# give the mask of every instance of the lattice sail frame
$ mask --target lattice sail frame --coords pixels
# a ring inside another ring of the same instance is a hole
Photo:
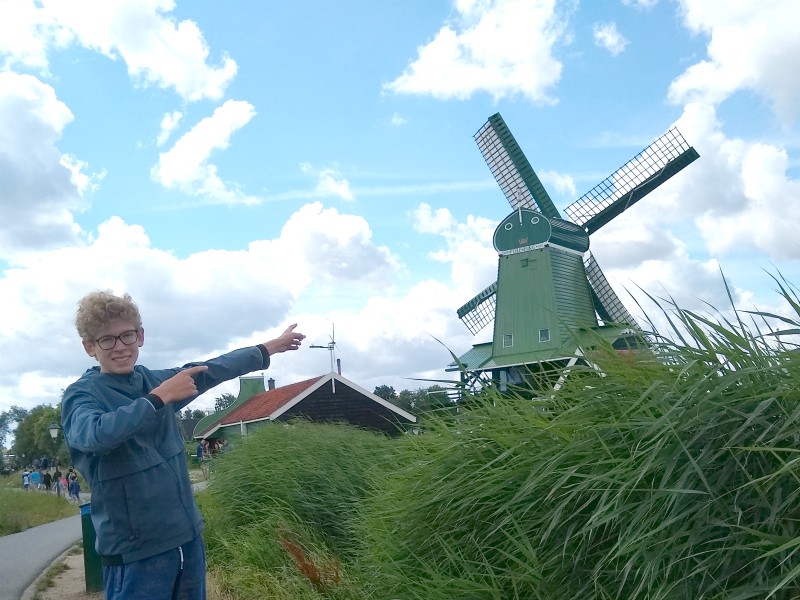
[[[514,209],[525,208],[538,211],[550,218],[561,218],[559,213],[532,167],[500,115],[496,113],[481,127],[474,137],[484,159],[508,201]]]
[[[494,320],[496,312],[496,302],[497,282],[494,282],[457,310],[458,316],[467,327],[474,336]]]
[[[609,176],[565,209],[568,219],[578,225],[583,226],[604,211],[628,195],[632,197],[632,193],[645,182],[658,176],[668,164],[693,150],[685,140],[677,128],[673,127]],[[628,208],[627,204],[615,212],[621,212]]]
[[[610,321],[615,324],[627,324],[639,329],[638,325],[633,317],[626,308],[610,284],[590,251],[584,255],[584,264],[589,282],[594,292],[598,298],[603,308],[608,314]]]

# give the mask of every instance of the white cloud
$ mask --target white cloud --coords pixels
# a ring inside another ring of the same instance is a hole
[[[316,178],[315,193],[314,195],[318,197],[337,197],[346,201],[353,201],[355,197],[350,187],[349,181],[345,178],[341,178],[340,173],[335,168],[329,167],[319,169],[315,169],[310,163],[301,163],[300,167],[302,172],[310,175]]]
[[[745,246],[761,249],[770,256],[780,259],[800,259],[800,249],[797,234],[797,225],[800,221],[800,204],[796,200],[800,195],[800,181],[787,178],[788,156],[785,150],[765,143],[752,143],[747,145],[739,166],[741,191],[745,204],[738,212],[724,212],[717,210],[710,210],[698,218],[698,226],[710,250],[715,254],[733,251]]]
[[[434,261],[450,264],[451,276],[457,295],[461,298],[456,308],[467,301],[474,295],[496,280],[497,272],[497,255],[492,245],[492,237],[498,222],[481,217],[469,215],[464,223],[458,222],[447,208],[433,210],[431,206],[422,202],[413,212],[413,226],[416,231],[440,236],[447,246],[428,255]]]
[[[659,0],[622,0],[624,5],[628,6],[632,6],[636,8],[643,9],[648,9],[653,7],[657,4]]]
[[[39,8],[34,0],[0,1],[0,54],[3,58],[3,70],[9,70],[13,65],[18,64],[26,67],[45,71],[48,65],[47,56],[47,49],[51,36],[47,34],[47,30],[53,25],[47,21],[51,19]]]
[[[86,166],[75,158],[61,153],[56,145],[64,129],[74,118],[67,106],[57,98],[53,88],[30,75],[21,75],[9,72],[0,72],[0,201],[3,217],[0,221],[0,256],[8,257],[19,251],[76,244],[79,239],[80,229],[70,212],[83,207],[83,193],[89,185],[90,177],[81,170]]]
[[[790,177],[788,153],[785,148],[763,142],[746,140],[727,136],[713,106],[701,103],[691,103],[686,105],[677,125],[689,142],[695,146],[702,158],[653,194],[655,202],[645,200],[647,214],[657,221],[676,221],[682,218],[692,218],[709,252],[724,262],[726,256],[747,249],[757,250],[777,259],[800,259],[800,246],[797,242],[795,223],[800,222],[800,204],[791,200],[800,196],[800,180]]]
[[[298,240],[293,250],[304,264],[308,284],[314,283],[335,286],[345,282],[363,282],[383,289],[391,283],[390,277],[399,269],[399,260],[385,247],[375,247],[372,241],[372,233],[366,220],[360,216],[341,214],[334,208],[324,208],[321,202],[315,202],[306,205],[292,215],[282,229],[281,239]]]
[[[692,32],[709,35],[708,58],[692,65],[671,84],[670,97],[674,102],[699,102],[718,104],[739,90],[751,90],[767,99],[781,119],[787,122],[797,118],[800,105],[800,71],[789,66],[796,64],[800,53],[800,38],[797,34],[797,24],[800,20],[800,4],[792,0],[770,0],[763,2],[728,2],[724,0],[681,0],[681,6],[685,24]]]
[[[398,78],[383,87],[394,93],[428,95],[441,99],[466,99],[481,91],[489,93],[495,100],[520,94],[537,103],[554,103],[547,91],[560,79],[562,65],[553,55],[553,47],[564,37],[565,21],[557,12],[555,0],[484,0],[479,2],[471,0],[456,2],[457,20],[441,28],[432,41],[418,48],[418,56]]]
[[[166,113],[162,119],[160,126],[160,130],[157,136],[157,146],[162,146],[167,142],[172,133],[178,126],[183,116],[182,112],[174,111],[171,113]]]
[[[237,65],[230,57],[224,56],[220,67],[208,65],[209,49],[196,23],[189,20],[178,21],[169,14],[176,8],[173,0],[73,0],[67,3],[60,0],[17,0],[0,3],[0,50],[7,68],[17,64],[45,70],[47,66],[47,51],[51,46],[60,47],[75,43],[114,59],[120,57],[125,61],[130,77],[142,84],[174,89],[184,100],[219,99],[237,72]]]
[[[625,37],[621,35],[617,29],[616,23],[596,23],[593,27],[593,37],[596,45],[606,49],[612,56],[616,56],[624,51],[629,42]]]
[[[254,106],[244,101],[229,100],[217,108],[211,116],[203,119],[189,131],[176,141],[172,148],[159,155],[159,164],[152,168],[152,178],[168,188],[176,188],[190,194],[204,198],[207,202],[257,204],[258,199],[247,195],[226,183],[218,176],[216,166],[208,162],[213,151],[227,148],[232,134],[250,121],[255,114]]]
[[[401,266],[389,250],[373,243],[370,228],[362,217],[340,213],[315,202],[303,207],[288,220],[278,239],[254,241],[242,251],[205,250],[181,259],[152,245],[144,229],[113,217],[100,226],[95,239],[88,245],[44,252],[22,258],[17,269],[6,271],[0,279],[0,353],[5,357],[0,366],[0,412],[12,404],[57,403],[58,390],[92,364],[81,348],[73,324],[75,305],[82,295],[97,288],[131,293],[142,310],[147,342],[142,353],[142,363],[155,366],[171,366],[223,352],[237,346],[266,340],[267,331],[275,333],[300,318],[305,306],[324,307],[323,316],[337,309],[352,315],[360,314],[369,296],[387,293]],[[275,363],[292,366],[280,371],[285,383],[320,373],[304,361],[280,357]],[[350,338],[353,345],[373,335],[373,325],[397,316],[375,312],[375,322],[363,326],[368,336]],[[37,379],[39,397],[34,399],[20,386],[31,378]],[[301,320],[299,330],[319,336]],[[349,304],[340,302],[350,289]]]
[[[396,112],[392,115],[390,123],[394,127],[401,127],[407,123],[407,119],[398,113]]]
[[[547,187],[552,186],[559,194],[576,197],[577,191],[574,180],[570,175],[547,170],[542,170],[540,173],[541,180],[547,184]]]

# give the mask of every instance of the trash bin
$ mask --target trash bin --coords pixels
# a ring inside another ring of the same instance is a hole
[[[96,533],[91,518],[91,503],[86,503],[79,506],[80,510],[83,542],[83,549],[86,593],[101,592],[103,589],[102,561],[95,547]]]

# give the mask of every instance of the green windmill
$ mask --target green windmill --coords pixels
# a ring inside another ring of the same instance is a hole
[[[493,382],[503,390],[510,384],[537,388],[558,386],[569,369],[580,362],[587,362],[586,354],[599,335],[621,350],[634,348],[642,340],[638,326],[610,285],[589,250],[591,234],[623,212],[700,156],[674,127],[616,171],[565,209],[566,219],[558,211],[500,115],[495,113],[475,135],[479,149],[513,210],[498,226],[492,241],[499,256],[497,280],[457,310],[458,315],[474,335],[493,322],[494,330],[492,342],[478,344],[449,366],[448,370],[462,369],[462,373],[474,381]]]

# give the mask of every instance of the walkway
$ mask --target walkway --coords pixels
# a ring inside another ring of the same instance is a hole
[[[29,585],[43,572],[67,549],[82,539],[81,517],[77,513],[75,516],[31,528],[21,532],[0,537],[0,600],[19,600]]]
[[[19,533],[0,536],[0,600],[20,600],[27,589],[60,555],[74,544],[82,541],[81,517],[78,515],[32,528]],[[193,483],[193,489],[197,491],[208,486],[206,481]],[[81,505],[91,500],[91,493],[81,492]]]

